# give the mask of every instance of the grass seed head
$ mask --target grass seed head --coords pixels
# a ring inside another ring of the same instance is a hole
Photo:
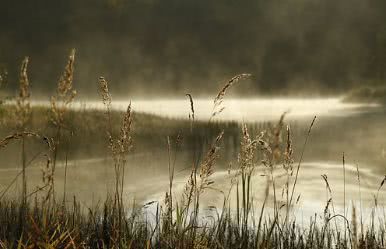
[[[29,59],[28,57],[25,57],[21,65],[19,79],[19,92],[18,96],[16,100],[16,114],[17,126],[18,130],[25,130],[27,124],[30,119],[31,114],[30,101],[30,85],[27,72],[28,67]]]
[[[109,93],[108,83],[103,76],[100,76],[99,79],[99,86],[100,94],[102,98],[103,104],[106,106],[110,106],[112,100],[110,92]]]

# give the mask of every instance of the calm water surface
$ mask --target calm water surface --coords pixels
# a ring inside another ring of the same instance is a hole
[[[310,120],[315,114],[318,118],[301,166],[295,197],[301,196],[295,212],[302,215],[311,215],[315,212],[322,213],[328,198],[325,183],[320,175],[327,174],[337,210],[341,209],[346,195],[346,206],[364,204],[364,209],[373,206],[374,195],[378,195],[379,203],[384,203],[385,193],[382,189],[376,193],[386,171],[386,117],[384,109],[376,105],[344,103],[338,98],[327,99],[231,99],[223,101],[224,111],[215,119],[224,121],[253,122],[276,121],[283,112],[289,111],[287,118],[288,122],[300,123],[300,127],[306,131]],[[138,203],[156,200],[161,202],[168,185],[167,165],[168,161],[166,153],[146,155],[131,155],[128,163],[126,193],[129,200],[136,199]],[[106,190],[112,190],[113,179],[111,161],[104,157],[71,162],[68,171],[69,192],[94,202],[104,197]],[[133,111],[155,114],[171,118],[188,118],[190,105],[187,99],[179,100],[132,100]],[[204,205],[221,207],[224,194],[229,192],[232,206],[236,188],[230,189],[230,183],[235,172],[217,169],[213,177],[215,188],[222,191],[209,190],[202,197]],[[182,150],[177,159],[174,189],[176,196],[181,195],[189,173],[187,166],[191,165],[191,160]],[[255,173],[252,182],[256,207],[260,207],[267,182],[266,170],[262,165]],[[213,110],[213,100],[199,99],[194,102],[196,119],[209,120]],[[10,168],[1,170],[1,187],[3,188],[19,170]],[[100,101],[75,102],[71,108],[89,108],[100,109],[104,108]],[[279,165],[275,171],[278,191],[281,193],[285,180],[282,169]],[[38,180],[41,175],[39,168],[30,168],[29,173],[30,181]],[[125,110],[129,101],[113,101],[113,109]],[[346,152],[346,183],[343,182],[342,153]],[[359,195],[357,175],[357,164],[360,170],[361,194]],[[33,102],[33,105],[47,105],[48,102]],[[63,165],[58,168],[58,175],[63,174]],[[64,183],[59,179],[57,185]],[[345,187],[346,193],[342,192]]]

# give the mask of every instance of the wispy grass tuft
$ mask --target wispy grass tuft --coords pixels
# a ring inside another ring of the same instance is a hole
[[[228,135],[219,124],[197,122],[196,128],[211,129],[211,133],[198,133],[188,132],[191,136],[200,135],[208,142],[199,148],[203,153],[194,154],[191,170],[186,179],[182,193],[178,195],[174,189],[176,158],[183,141],[183,134],[166,136],[168,158],[169,184],[163,201],[156,200],[129,206],[125,191],[125,175],[130,172],[126,167],[128,154],[132,151],[134,133],[135,129],[141,129],[141,126],[133,126],[136,120],[130,103],[124,113],[113,113],[112,100],[107,80],[103,77],[98,78],[100,94],[106,109],[106,122],[97,129],[100,134],[104,128],[109,146],[103,149],[111,154],[115,180],[112,193],[104,200],[86,208],[77,197],[58,203],[54,190],[55,166],[59,146],[63,143],[64,134],[70,135],[70,125],[73,120],[68,118],[69,107],[76,93],[73,88],[75,50],[70,53],[63,75],[60,78],[49,116],[55,131],[51,138],[29,130],[29,124],[31,112],[29,101],[30,95],[27,71],[28,57],[23,61],[20,73],[20,88],[16,104],[17,115],[13,116],[16,131],[0,140],[0,149],[4,149],[13,141],[22,141],[22,169],[11,184],[16,184],[18,176],[22,174],[22,189],[21,198],[5,198],[9,186],[0,192],[0,248],[158,248],[162,249],[179,248],[205,249],[214,248],[224,249],[239,248],[307,248],[316,249],[339,248],[384,248],[386,238],[384,219],[380,214],[379,194],[386,181],[386,177],[382,180],[374,197],[374,204],[369,225],[365,226],[362,216],[362,203],[360,207],[360,229],[358,229],[356,205],[352,204],[351,223],[345,197],[343,214],[337,213],[334,204],[333,191],[326,174],[321,176],[326,186],[326,204],[322,214],[311,217],[307,227],[300,223],[293,214],[300,197],[294,198],[301,165],[316,117],[311,121],[296,167],[294,157],[293,128],[285,124],[285,112],[276,124],[268,124],[258,131],[245,125],[236,125],[240,145],[235,168],[228,170],[231,176],[228,194],[216,187],[216,168],[219,163],[222,149],[226,150]],[[24,141],[28,138],[36,139],[46,144],[46,169],[43,173],[44,185],[28,192],[26,170],[30,161],[26,160],[26,147]],[[228,89],[238,81],[250,77],[250,74],[241,74],[228,81],[215,98],[213,117],[223,110],[221,104]],[[205,207],[201,199],[208,191],[215,191],[224,200],[221,207]],[[253,182],[257,172],[263,172],[267,182],[257,186],[264,190],[263,202],[256,202]],[[190,105],[190,116],[194,122],[195,109],[192,96],[188,94]],[[280,183],[276,172],[279,168],[284,171],[284,185]],[[357,167],[358,192],[361,197],[360,173]],[[273,207],[273,214],[266,211],[270,203]],[[67,146],[77,146],[67,139]],[[235,200],[236,208],[231,207],[230,202]],[[343,156],[343,169],[345,175],[345,157]],[[154,206],[154,211],[146,211]],[[54,158],[51,167],[51,154]],[[346,174],[343,179],[345,185]]]

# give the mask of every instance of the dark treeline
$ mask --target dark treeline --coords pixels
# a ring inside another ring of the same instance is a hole
[[[241,94],[274,93],[278,94],[299,93],[299,89],[309,92],[319,89],[318,93],[340,93],[358,84],[384,83],[386,76],[386,1],[382,0],[244,0],[240,1],[174,0],[73,0],[62,1],[42,0],[32,1],[2,0],[0,8],[0,67],[8,69],[8,80],[11,90],[18,76],[18,67],[24,55],[30,55],[31,80],[35,94],[53,91],[70,48],[77,48],[75,83],[81,94],[97,95],[96,91],[84,91],[95,84],[97,77],[102,74],[106,76],[122,96],[147,94],[152,95],[163,93],[175,96],[190,91],[196,96],[210,93],[219,87],[218,83],[238,73],[250,71],[255,77],[236,90]]]

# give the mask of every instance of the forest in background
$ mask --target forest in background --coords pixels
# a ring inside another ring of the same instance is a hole
[[[0,70],[7,73],[8,88],[13,92],[17,87],[19,64],[25,55],[30,56],[31,80],[34,95],[44,96],[54,90],[66,55],[71,48],[77,48],[77,70],[75,74],[75,83],[81,95],[96,97],[97,91],[81,91],[95,85],[98,75],[105,75],[114,83],[115,95],[136,97],[141,96],[179,96],[190,90],[195,96],[205,96],[218,90],[219,84],[234,74],[245,72],[253,74],[253,78],[233,91],[241,96],[263,94],[284,94],[301,95],[340,94],[357,86],[385,85],[386,72],[386,2],[382,0],[340,0],[298,0],[294,1],[274,0],[211,1],[195,0],[119,0],[51,1],[47,0],[29,1],[2,1],[0,11]]]

